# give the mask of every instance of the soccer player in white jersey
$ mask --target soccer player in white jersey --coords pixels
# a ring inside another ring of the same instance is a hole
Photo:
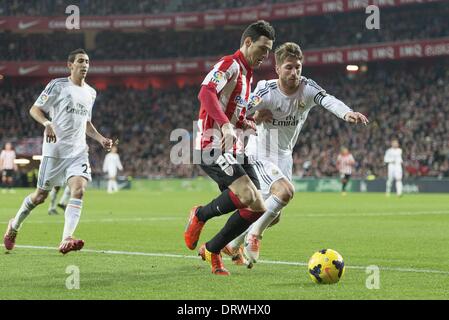
[[[36,206],[43,203],[54,186],[61,186],[66,182],[71,191],[71,197],[65,211],[65,221],[62,239],[58,250],[63,254],[73,250],[80,250],[84,245],[84,240],[74,239],[73,234],[79,222],[83,201],[83,197],[87,184],[91,180],[91,176],[86,139],[86,134],[101,144],[105,149],[110,150],[112,146],[112,140],[104,137],[96,130],[91,121],[92,109],[96,96],[96,91],[90,86],[85,81],[89,67],[89,57],[83,49],[77,49],[69,54],[68,61],[70,77],[54,79],[48,84],[30,110],[30,116],[45,127],[42,154],[43,158],[40,166],[36,191],[25,198],[15,217],[9,221],[8,227],[4,237],[4,244],[7,250],[12,250],[15,245],[17,234],[24,220]],[[52,120],[47,118],[46,113]]]
[[[388,166],[388,175],[386,185],[386,195],[390,196],[393,181],[397,182],[396,183],[396,190],[397,196],[401,197],[403,188],[402,179],[403,172],[402,167],[403,160],[402,159],[402,150],[399,146],[398,140],[394,139],[391,142],[391,147],[386,152],[384,157],[384,161]]]
[[[65,211],[68,203],[70,199],[71,192],[69,186],[66,186],[62,195],[58,203],[57,202],[57,196],[61,188],[62,187],[56,186],[51,190],[49,194],[50,202],[48,212],[49,215],[57,215],[59,214],[57,210],[56,209],[56,205]]]
[[[106,172],[108,176],[108,181],[107,192],[110,193],[118,192],[117,175],[118,170],[124,170],[118,153],[117,152],[117,147],[113,146],[111,151],[106,155],[103,165],[103,172]]]
[[[17,165],[15,164],[16,154],[13,149],[12,144],[8,142],[5,145],[5,149],[1,151],[0,156],[0,172],[2,176],[2,182],[4,189],[2,189],[2,193],[6,193],[6,187],[11,192],[13,192],[12,185],[13,187],[13,182],[14,172],[17,171]]]
[[[303,57],[301,49],[297,44],[289,42],[284,44],[275,50],[276,70],[279,79],[259,81],[255,90],[250,98],[247,111],[248,116],[254,114],[257,125],[257,136],[250,136],[246,152],[255,160],[255,166],[267,210],[258,220],[251,225],[247,231],[228,244],[224,252],[234,254],[233,260],[241,265],[242,260],[237,258],[239,248],[244,241],[243,253],[250,268],[258,260],[260,244],[264,230],[277,219],[281,211],[294,196],[294,187],[291,182],[293,161],[292,152],[302,127],[312,107],[319,105],[347,122],[368,124],[368,120],[363,114],[353,111],[342,102],[333,96],[328,94],[312,80],[301,76]]]
[[[353,168],[356,162],[353,156],[346,147],[342,147],[340,153],[337,158],[336,165],[338,170],[339,170],[342,186],[342,195],[346,195],[346,188],[349,181],[351,177]]]

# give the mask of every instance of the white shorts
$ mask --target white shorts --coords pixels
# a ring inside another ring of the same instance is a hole
[[[388,169],[388,179],[391,180],[402,180],[402,174],[403,176],[402,167],[395,167],[389,166]]]
[[[270,190],[273,183],[283,178],[287,180],[287,181],[291,181],[292,177],[292,169],[293,161],[291,157],[279,160],[279,167],[273,163],[265,159],[255,160],[253,164],[254,164],[254,168],[257,174],[261,189],[262,196],[266,199],[270,194]]]
[[[37,187],[43,190],[50,191],[55,186],[61,186],[65,184],[70,177],[77,176],[85,177],[89,181],[91,181],[91,170],[87,154],[74,158],[70,158],[64,159],[44,156],[40,165],[38,177]]]

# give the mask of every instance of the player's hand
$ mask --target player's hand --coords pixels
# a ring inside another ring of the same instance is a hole
[[[349,112],[344,116],[344,120],[351,123],[357,123],[361,122],[362,124],[367,125],[369,122],[368,118],[364,115],[358,112]]]
[[[55,130],[51,122],[49,121],[48,120],[45,124],[45,129],[44,134],[46,138],[46,142],[48,143],[52,143],[52,142],[56,143],[57,141]]]
[[[250,119],[247,118],[242,115],[239,118],[239,119],[236,124],[236,128],[241,129],[245,131],[247,130],[251,130],[250,134],[256,134],[256,124],[254,120]]]
[[[254,116],[254,120],[256,124],[259,124],[263,122],[272,122],[273,118],[273,115],[271,111],[267,109],[257,110]]]
[[[235,131],[231,123],[226,123],[221,127],[222,135],[222,139],[221,144],[222,150],[227,151],[228,151],[232,150],[237,138]]]
[[[113,145],[113,143],[112,139],[106,138],[103,137],[100,142],[104,149],[109,152],[109,150],[110,152]]]

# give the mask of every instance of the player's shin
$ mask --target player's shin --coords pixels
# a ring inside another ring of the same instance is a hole
[[[265,213],[255,222],[253,224],[249,230],[249,233],[261,237],[263,233],[278,215],[279,213],[286,204],[282,201],[275,195],[271,195],[266,201],[265,199],[265,205],[267,209]]]
[[[49,194],[50,202],[49,211],[55,210],[56,208],[56,203],[57,193],[58,193],[54,187]]]
[[[31,194],[24,199],[24,200],[19,210],[16,215],[12,224],[12,226],[15,230],[19,230],[23,222],[28,216],[29,214],[36,206],[32,201],[31,198]]]
[[[65,211],[65,221],[63,235],[62,240],[64,240],[72,236],[79,222],[82,208],[83,201],[79,199],[71,198],[69,202]]]
[[[199,220],[205,222],[210,219],[214,217],[226,214],[236,209],[243,207],[240,201],[234,193],[231,190],[227,189],[221,193],[217,198],[213,200],[208,204],[198,209],[197,216]]]
[[[396,183],[396,192],[398,196],[401,196],[402,195],[403,185],[402,180],[397,180]]]

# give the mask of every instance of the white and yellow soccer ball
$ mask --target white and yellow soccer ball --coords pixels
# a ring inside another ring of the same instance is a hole
[[[333,284],[338,282],[343,276],[345,271],[345,267],[343,259],[341,255],[337,251],[330,249],[323,249],[313,254],[308,263],[308,271],[311,278],[315,283],[322,284]]]

